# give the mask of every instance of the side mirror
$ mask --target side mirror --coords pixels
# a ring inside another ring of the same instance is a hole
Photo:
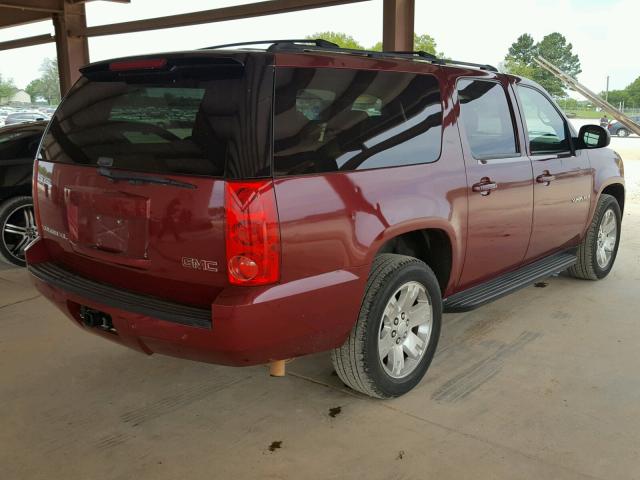
[[[602,148],[608,146],[611,140],[610,133],[603,127],[596,125],[585,125],[580,128],[578,138],[578,142],[577,149],[587,149]]]

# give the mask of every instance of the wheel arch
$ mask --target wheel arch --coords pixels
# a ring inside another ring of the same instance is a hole
[[[625,199],[625,188],[624,184],[616,182],[612,182],[601,188],[598,198],[603,194],[607,194],[613,196],[617,201],[620,207],[621,213],[624,213]]]
[[[626,194],[624,178],[622,175],[622,169],[620,169],[615,176],[611,176],[605,177],[602,182],[597,178],[592,192],[590,209],[581,239],[583,238],[592,222],[595,214],[597,210],[597,206],[602,194],[606,194],[614,196],[620,205],[621,213],[623,213],[625,204],[625,192]]]
[[[414,257],[423,261],[432,269],[438,280],[442,294],[450,290],[454,281],[457,277],[459,266],[458,262],[459,256],[455,254],[459,249],[457,236],[450,225],[442,222],[432,222],[419,225],[413,224],[387,229],[384,233],[375,243],[370,261],[372,262],[375,257],[384,253],[395,253]]]

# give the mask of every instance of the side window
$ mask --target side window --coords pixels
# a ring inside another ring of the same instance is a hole
[[[434,76],[409,73],[323,68],[278,68],[276,74],[274,133],[274,167],[276,175],[281,176],[326,172],[359,170],[434,162],[439,158],[441,145],[442,112],[439,84]]]
[[[517,89],[527,128],[531,154],[552,153],[566,152],[570,150],[570,146],[566,126],[564,120],[549,100],[542,94],[536,90],[531,88],[519,86]]]
[[[493,81],[462,79],[457,83],[461,122],[473,156],[478,159],[503,158],[517,155],[518,153],[513,122],[505,91],[501,84]]]
[[[41,131],[35,134],[31,131],[25,131],[27,132],[14,133],[0,137],[0,160],[10,160],[24,158],[34,158],[37,150],[41,135]]]

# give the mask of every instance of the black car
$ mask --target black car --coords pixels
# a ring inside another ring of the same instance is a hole
[[[616,135],[622,137],[627,137],[631,132],[628,127],[619,122],[615,121],[608,124],[608,129],[611,135]],[[631,120],[640,125],[640,116],[633,116],[628,118],[632,119]]]
[[[32,122],[41,121],[47,120],[49,116],[39,112],[19,112],[8,115],[5,120],[5,125],[9,125],[16,124]]]
[[[0,128],[0,258],[12,264],[20,266],[25,266],[24,252],[25,248],[36,236],[35,219],[31,194],[33,163],[38,146],[47,124],[46,122],[33,122],[33,123],[14,125]]]

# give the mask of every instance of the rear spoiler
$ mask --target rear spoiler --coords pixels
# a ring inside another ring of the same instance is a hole
[[[236,58],[225,56],[216,57],[208,56],[183,56],[177,57],[153,56],[129,58],[118,60],[95,63],[81,68],[80,71],[87,79],[95,81],[115,81],[142,77],[151,81],[155,78],[159,77],[163,79],[169,77],[174,78],[186,77],[191,78],[203,76],[219,69],[232,70],[237,70],[240,76],[244,68],[244,62]]]

